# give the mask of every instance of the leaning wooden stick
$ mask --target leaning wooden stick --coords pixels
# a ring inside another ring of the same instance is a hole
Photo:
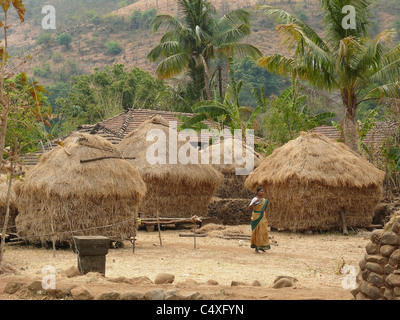
[[[135,244],[137,232],[137,217],[136,219],[137,215],[135,211],[134,215],[134,219],[133,232],[132,242],[131,240],[133,248],[133,253],[135,253]]]
[[[161,231],[160,222],[159,213],[157,210],[157,219],[158,229],[160,244],[160,246],[162,246],[162,242]]]
[[[101,160],[110,159],[126,159],[133,160],[137,158],[133,157],[126,157],[110,156],[106,156],[102,157],[96,158],[84,160],[80,160],[80,163],[85,163],[97,161]]]

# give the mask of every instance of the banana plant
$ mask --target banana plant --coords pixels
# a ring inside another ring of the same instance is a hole
[[[189,128],[198,129],[202,126],[204,128],[210,127],[203,124],[203,120],[208,120],[212,125],[213,129],[217,129],[221,132],[224,128],[229,128],[233,134],[234,129],[241,129],[243,138],[248,130],[252,129],[257,117],[263,109],[263,105],[260,104],[255,108],[240,105],[239,100],[240,93],[243,87],[243,80],[237,81],[232,77],[231,82],[222,102],[212,100],[200,101],[192,107],[195,117],[183,119],[184,123],[181,125],[181,129]],[[254,90],[253,93],[256,99],[262,99],[261,94]]]

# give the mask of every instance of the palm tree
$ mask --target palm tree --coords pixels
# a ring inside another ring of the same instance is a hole
[[[216,18],[216,9],[208,0],[177,0],[181,13],[182,21],[170,15],[157,15],[151,24],[153,32],[157,32],[161,26],[168,28],[166,33],[162,37],[158,45],[149,52],[148,57],[152,62],[160,60],[156,72],[159,78],[170,78],[179,74],[186,70],[190,79],[189,90],[195,100],[211,99],[210,83],[212,76],[210,68],[210,62],[217,57],[228,58],[234,55],[247,55],[257,58],[262,56],[261,52],[254,46],[238,42],[251,33],[250,24],[250,15],[247,11],[240,9],[229,12],[220,18]]]
[[[284,39],[283,43],[287,45],[289,49],[295,48],[294,57],[288,57],[278,53],[258,60],[259,65],[268,68],[269,71],[303,80],[320,90],[339,92],[345,111],[343,126],[346,144],[351,147],[354,151],[358,151],[358,136],[356,122],[356,112],[360,104],[366,101],[387,98],[398,98],[400,94],[400,84],[398,79],[400,62],[400,44],[392,46],[392,40],[395,36],[395,30],[384,30],[374,38],[370,38],[367,31],[369,10],[372,0],[321,0],[321,5],[324,15],[324,31],[325,39],[323,39],[305,23],[283,10],[267,6],[259,6],[263,11],[281,24],[277,26],[277,31],[282,34]],[[356,29],[346,29],[342,27],[342,21],[345,16],[342,12],[342,8],[347,5],[351,5],[355,8],[356,16]]]

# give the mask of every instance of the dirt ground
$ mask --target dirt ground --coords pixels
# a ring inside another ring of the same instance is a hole
[[[207,225],[207,237],[196,238],[196,249],[193,238],[180,237],[179,234],[191,232],[187,230],[165,230],[161,232],[162,242],[161,247],[158,232],[138,231],[135,254],[132,250],[132,245],[128,240],[122,248],[110,249],[106,257],[106,277],[90,275],[68,278],[64,275],[66,270],[77,265],[77,255],[70,250],[58,250],[54,253],[51,249],[22,246],[7,246],[4,260],[16,270],[17,274],[8,273],[0,275],[0,300],[39,300],[51,298],[41,295],[28,294],[26,290],[10,294],[3,293],[5,286],[12,281],[28,284],[35,280],[40,280],[44,278],[43,267],[52,265],[57,271],[56,278],[57,284],[84,285],[96,297],[105,292],[115,291],[120,293],[130,290],[135,290],[143,293],[151,289],[176,290],[181,294],[200,292],[201,299],[216,300],[308,300],[314,299],[341,300],[349,300],[353,298],[348,289],[343,289],[342,282],[345,276],[340,271],[344,265],[354,266],[357,273],[359,262],[365,254],[365,247],[369,238],[369,232],[363,231],[347,236],[335,233],[305,235],[277,232],[269,232],[273,248],[265,253],[257,254],[250,248],[250,240],[226,239],[221,237],[228,235],[250,236],[250,226],[233,226]],[[173,284],[157,285],[148,281],[141,281],[134,285],[119,280],[146,277],[153,281],[158,273],[170,273],[176,275]],[[292,288],[273,289],[274,281],[279,276],[289,276],[297,279]],[[241,286],[232,286],[232,281],[243,282]],[[256,279],[261,286],[251,285]],[[210,279],[219,284],[209,284]]]

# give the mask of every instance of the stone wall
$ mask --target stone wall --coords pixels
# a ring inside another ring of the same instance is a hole
[[[357,288],[351,292],[356,300],[400,300],[400,210],[393,217],[391,221],[387,224],[383,230],[375,230],[371,235],[370,241],[366,247],[366,253],[364,259],[359,264],[360,270],[357,277]]]

